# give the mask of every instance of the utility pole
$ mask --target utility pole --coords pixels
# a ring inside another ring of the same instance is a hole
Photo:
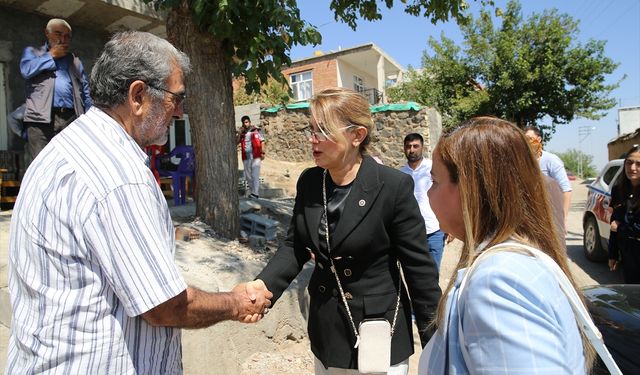
[[[583,173],[583,159],[582,155],[583,155],[581,146],[583,141],[588,137],[595,128],[594,126],[579,126],[578,131],[579,148],[579,152],[578,157],[579,157],[578,170],[578,176],[582,179],[584,178]]]

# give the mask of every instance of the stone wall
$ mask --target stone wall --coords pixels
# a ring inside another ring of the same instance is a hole
[[[385,164],[395,168],[407,162],[403,152],[403,139],[406,134],[414,132],[421,134],[425,141],[425,156],[430,157],[434,147],[441,133],[441,119],[439,114],[434,108],[423,108],[418,111],[411,110],[378,112],[373,114],[375,128],[372,134],[372,142],[369,147],[370,154],[379,157]],[[268,144],[268,156],[277,160],[299,162],[312,160],[309,142],[304,135],[303,131],[309,124],[309,109],[284,109],[274,113],[261,112],[261,126],[265,133]]]

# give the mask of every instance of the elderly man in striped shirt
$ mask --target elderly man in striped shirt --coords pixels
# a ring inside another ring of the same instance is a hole
[[[8,359],[7,373],[128,374],[182,374],[181,328],[206,327],[224,320],[257,321],[270,305],[271,293],[258,283],[241,284],[228,293],[208,293],[186,285],[174,262],[175,234],[166,201],[146,163],[143,146],[166,143],[172,116],[180,116],[185,95],[184,77],[190,70],[188,57],[163,39],[143,32],[126,32],[115,35],[106,45],[91,74],[91,90],[94,106],[53,139],[36,158],[26,173],[12,217],[10,238],[9,283],[13,313]]]

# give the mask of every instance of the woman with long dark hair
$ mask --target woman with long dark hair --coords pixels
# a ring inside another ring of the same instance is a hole
[[[616,183],[612,191],[611,207],[613,207],[613,213],[611,217],[611,229],[609,247],[609,269],[614,271],[622,264],[623,277],[626,284],[640,284],[640,145],[634,145],[626,154],[624,162],[624,172]]]

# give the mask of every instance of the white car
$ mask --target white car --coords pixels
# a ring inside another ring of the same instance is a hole
[[[588,194],[583,217],[583,226],[584,232],[583,241],[584,251],[586,258],[592,261],[604,261],[608,259],[608,244],[610,229],[610,220],[613,209],[609,206],[611,198],[611,190],[618,178],[624,171],[623,165],[624,159],[617,159],[609,162],[603,169],[595,180],[588,187]]]

